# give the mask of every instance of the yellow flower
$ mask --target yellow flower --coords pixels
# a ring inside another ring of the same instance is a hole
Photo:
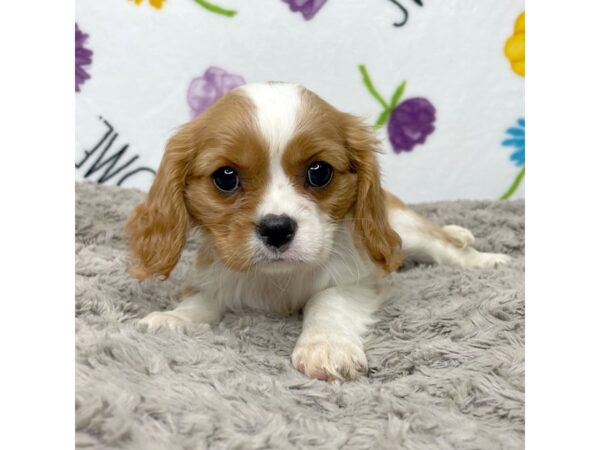
[[[162,6],[165,0],[148,0],[151,6],[152,6],[157,9],[160,9]],[[134,0],[137,5],[141,4],[143,0]]]
[[[506,42],[504,49],[504,53],[509,60],[514,71],[521,76],[525,76],[525,12],[523,11],[518,17],[515,22],[514,31],[512,36],[510,36]]]

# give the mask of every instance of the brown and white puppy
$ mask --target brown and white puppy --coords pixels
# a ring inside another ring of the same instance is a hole
[[[398,199],[381,188],[377,159],[378,142],[370,127],[354,116],[341,112],[301,86],[283,83],[261,83],[242,86],[224,96],[198,118],[183,126],[169,141],[159,169],[146,199],[137,207],[126,224],[134,264],[129,271],[140,279],[153,276],[168,277],[179,258],[191,226],[199,228],[203,238],[202,247],[184,285],[181,305],[171,311],[154,312],[140,321],[151,330],[163,327],[179,329],[191,323],[217,323],[226,310],[252,309],[287,314],[303,310],[303,329],[291,358],[295,367],[310,377],[322,379],[354,379],[368,368],[362,341],[375,311],[385,299],[381,288],[383,275],[397,270],[405,256],[421,261],[450,264],[463,267],[491,266],[508,261],[506,255],[481,253],[469,246],[475,241],[469,230],[456,226],[437,227],[411,211]]]

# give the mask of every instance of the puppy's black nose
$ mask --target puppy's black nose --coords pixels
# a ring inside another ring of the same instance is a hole
[[[297,223],[293,219],[286,215],[277,215],[269,214],[262,218],[257,227],[257,232],[262,241],[268,246],[283,251],[292,240],[295,234],[297,227]]]

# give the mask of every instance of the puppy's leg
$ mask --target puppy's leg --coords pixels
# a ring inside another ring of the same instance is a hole
[[[372,315],[383,300],[374,289],[358,287],[332,287],[320,292],[308,301],[304,308],[303,329],[292,355],[292,361],[296,369],[310,377],[323,380],[346,379],[355,379],[367,370],[367,361],[363,348],[362,338],[373,321]]]
[[[431,223],[411,210],[402,202],[390,193],[386,193],[386,201],[388,209],[388,217],[391,225],[401,238],[403,251],[407,259],[412,259],[419,262],[423,262],[452,265],[462,267],[488,267],[506,263],[511,259],[508,255],[492,253],[483,253],[476,250],[471,246],[476,240],[470,231],[462,227],[455,225],[439,226]]]
[[[195,323],[214,323],[220,321],[224,313],[224,307],[212,299],[207,298],[205,295],[199,292],[187,294],[176,308],[170,311],[158,311],[150,313],[139,322],[141,326],[149,331],[154,331],[165,328],[181,331],[184,331],[188,325]]]

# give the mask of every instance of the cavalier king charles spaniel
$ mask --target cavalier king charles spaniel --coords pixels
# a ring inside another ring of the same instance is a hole
[[[405,258],[460,267],[487,267],[507,262],[509,256],[475,251],[472,232],[456,225],[436,226],[410,210],[403,202],[382,188],[377,160],[378,141],[370,126],[351,114],[341,112],[310,91],[296,84],[270,82],[244,85],[225,95],[197,118],[180,128],[168,143],[158,171],[145,200],[135,208],[126,225],[133,262],[129,272],[137,278],[168,277],[179,258],[191,227],[199,229],[202,237],[198,257],[183,286],[180,305],[170,311],[153,312],[140,321],[148,329],[183,329],[191,323],[217,323],[227,310],[255,310],[288,315],[303,310],[303,327],[291,357],[293,365],[308,377],[326,380],[353,380],[368,369],[362,341],[377,309],[388,297],[384,276],[397,270]]]

